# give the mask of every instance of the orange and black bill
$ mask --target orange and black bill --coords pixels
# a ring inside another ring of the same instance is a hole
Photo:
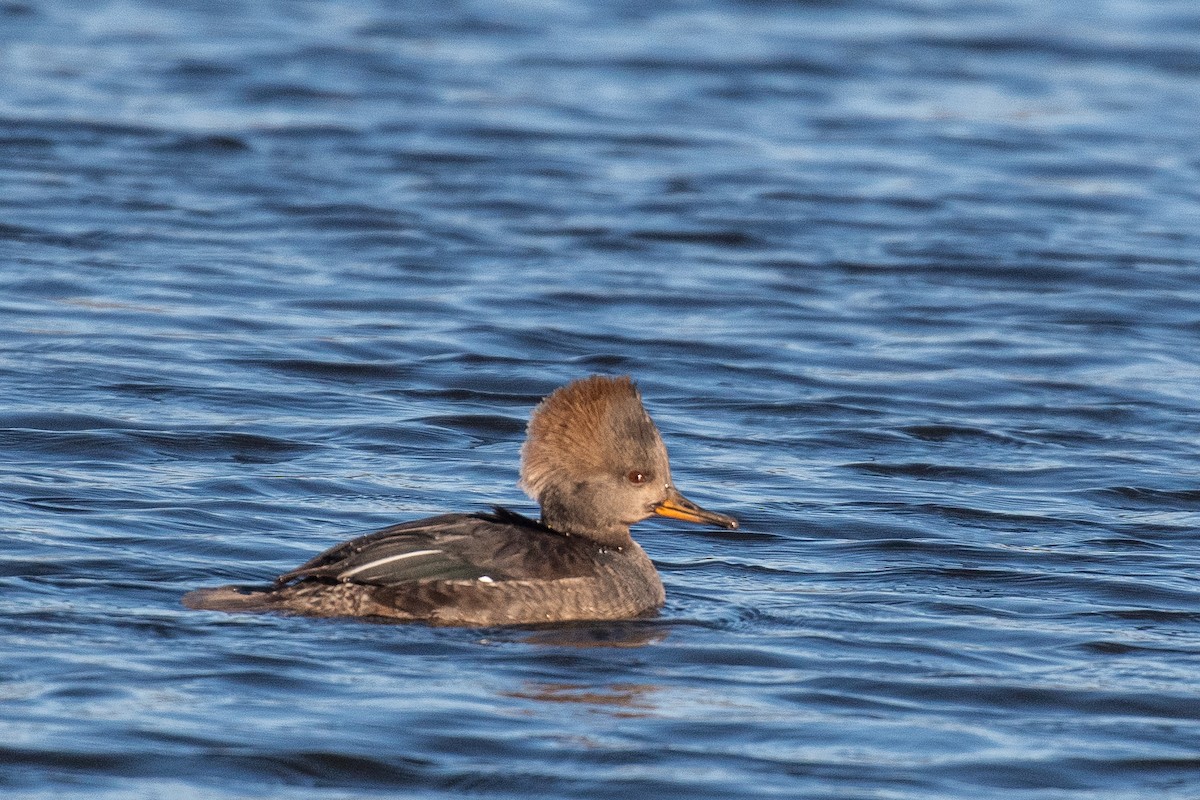
[[[672,487],[667,498],[653,508],[654,514],[690,522],[712,524],[729,529],[736,529],[738,525],[737,521],[732,517],[704,509],[684,497]]]

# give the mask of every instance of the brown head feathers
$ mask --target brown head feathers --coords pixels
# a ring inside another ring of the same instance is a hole
[[[611,377],[595,375],[571,383],[558,389],[544,399],[531,415],[526,440],[521,452],[520,487],[535,500],[542,501],[548,486],[624,466],[658,467],[663,474],[654,477],[669,480],[666,451],[656,427],[644,408],[637,388],[629,376]]]

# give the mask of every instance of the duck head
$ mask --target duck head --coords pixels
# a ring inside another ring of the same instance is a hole
[[[732,517],[708,511],[684,498],[673,485],[667,452],[657,429],[642,405],[641,396],[630,378],[593,376],[570,383],[549,395],[533,410],[521,454],[521,488],[540,504],[543,524],[562,532],[587,537],[609,546],[620,547],[630,543],[629,526],[654,515],[734,529],[738,524]]]

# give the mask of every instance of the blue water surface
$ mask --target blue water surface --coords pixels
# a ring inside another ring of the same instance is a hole
[[[792,2],[233,2],[12,0],[0,3],[0,751],[4,798],[804,798],[902,800],[1200,798],[1200,7],[1191,1],[859,0]],[[648,522],[634,531],[663,574],[669,601],[657,620],[518,630],[468,630],[185,611],[178,598],[196,586],[262,582],[350,535],[433,513],[503,504],[534,514],[514,481],[528,411],[555,386],[593,372],[635,376],[671,450],[677,485],[700,504],[739,516],[735,533]]]

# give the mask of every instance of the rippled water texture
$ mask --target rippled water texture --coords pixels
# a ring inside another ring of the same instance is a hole
[[[1051,799],[1200,797],[1200,291],[1200,8],[1195,3],[882,0],[811,2],[115,3],[0,1],[0,713],[0,792],[7,798],[340,798],[387,797]],[[635,532],[664,575],[669,603],[656,621],[543,629],[470,631],[185,611],[178,597],[195,586],[265,580],[351,534],[444,510],[531,506],[514,485],[528,410],[554,386],[592,372],[635,375],[671,449],[679,488],[701,504],[741,518],[737,533],[648,522]]]

